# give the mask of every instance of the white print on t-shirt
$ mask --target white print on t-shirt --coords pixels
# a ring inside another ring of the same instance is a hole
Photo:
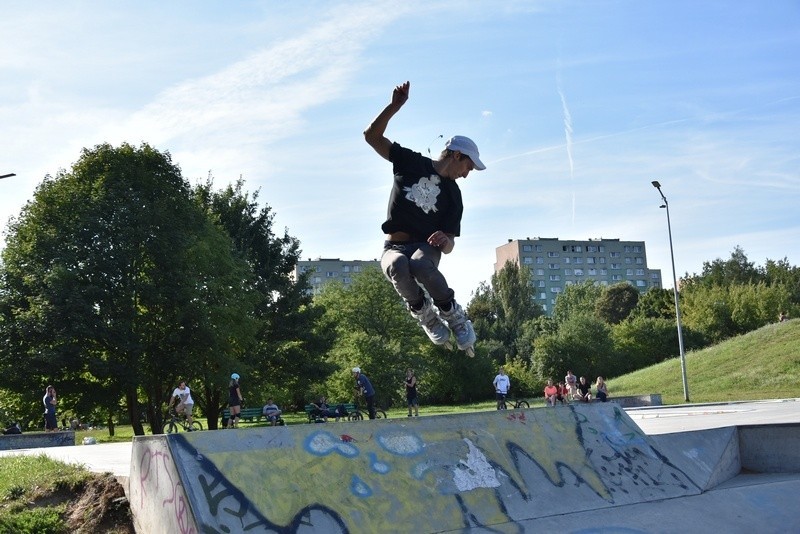
[[[438,185],[440,182],[440,177],[436,175],[422,178],[415,184],[410,187],[405,187],[406,198],[414,203],[427,214],[432,211],[436,212],[437,210],[435,206],[437,198],[441,190]]]

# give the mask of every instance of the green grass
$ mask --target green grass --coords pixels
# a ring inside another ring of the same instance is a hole
[[[93,474],[80,467],[65,464],[44,456],[20,456],[0,457],[0,533],[22,533],[41,534],[69,532],[63,517],[66,507],[63,501],[84,485]]]
[[[756,400],[800,397],[800,318],[786,322],[768,325],[750,333],[727,340],[717,345],[686,354],[686,369],[690,402],[721,402],[739,400]],[[609,380],[610,397],[654,393],[660,393],[665,404],[684,403],[680,358],[674,358],[651,367]]]

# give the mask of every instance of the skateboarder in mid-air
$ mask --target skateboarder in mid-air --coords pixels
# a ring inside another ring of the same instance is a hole
[[[474,355],[473,346],[476,339],[471,322],[467,319],[463,309],[455,300],[453,291],[438,268],[442,253],[447,254],[453,250],[456,236],[460,236],[460,223],[463,211],[462,195],[456,180],[467,177],[471,170],[484,170],[476,144],[468,137],[456,136],[447,141],[445,149],[435,161],[390,141],[384,134],[390,120],[408,100],[410,83],[406,82],[394,88],[390,102],[364,131],[365,140],[379,155],[393,164],[394,179],[389,201],[387,218],[381,227],[386,236],[381,263],[382,269],[406,304],[412,316],[417,319],[430,339],[437,345],[448,345],[452,329],[458,348]]]

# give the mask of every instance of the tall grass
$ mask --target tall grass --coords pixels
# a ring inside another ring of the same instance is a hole
[[[686,369],[690,402],[714,402],[790,398],[800,397],[800,318],[790,321],[768,325],[752,332],[725,341],[714,346],[686,353]],[[651,367],[609,380],[609,390],[611,397],[653,393],[660,393],[665,404],[684,403],[680,358],[674,358]]]

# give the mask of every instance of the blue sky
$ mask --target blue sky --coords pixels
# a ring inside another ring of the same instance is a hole
[[[666,287],[672,287],[666,216],[651,180],[659,180],[669,201],[677,274],[700,272],[704,261],[727,257],[738,244],[755,264],[786,257],[794,266],[800,264],[800,4],[797,0],[745,1],[424,1],[190,2],[4,2],[0,67],[0,174],[15,172],[18,176],[0,181],[0,223],[18,214],[44,176],[71,167],[83,149],[100,143],[145,142],[170,153],[192,184],[212,174],[219,188],[241,176],[274,211],[277,230],[285,228],[301,242],[303,258],[378,259],[392,168],[363,141],[362,130],[389,100],[394,85],[411,80],[410,100],[389,125],[387,137],[415,150],[436,155],[447,138],[458,133],[474,138],[489,169],[459,181],[466,205],[461,238],[440,266],[462,302],[494,272],[495,248],[510,239],[540,236],[565,239],[610,238],[646,241],[649,267],[662,269]]]

